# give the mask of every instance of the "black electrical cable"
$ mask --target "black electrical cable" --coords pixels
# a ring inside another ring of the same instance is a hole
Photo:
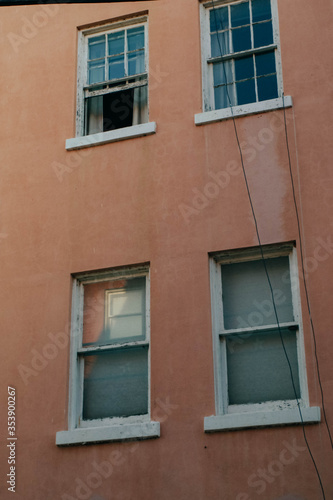
[[[307,306],[311,327],[312,335],[314,343],[314,350],[316,362],[316,366],[318,379],[321,395],[322,404],[324,419],[329,437],[332,449],[333,449],[333,443],[331,434],[327,420],[324,401],[324,395],[321,380],[318,357],[317,356],[317,347],[315,331],[311,310],[308,290],[307,283],[304,266],[304,259],[303,246],[301,232],[300,221],[296,198],[295,192],[295,188],[292,171],[291,160],[287,127],[285,106],[284,105],[284,92],[282,95],[283,102],[284,124],[287,151],[290,176],[292,189],[294,206],[296,215],[300,247],[301,264],[303,280]]]
[[[326,500],[325,494],[320,474],[310,448],[306,435],[304,422],[298,398],[291,366],[290,362],[283,339],[275,301],[271,282],[267,268],[260,236],[256,217],[245,169],[244,162],[234,115],[228,89],[228,82],[225,67],[222,60],[224,76],[226,87],[226,92],[233,124],[238,148],[240,155],[242,169],[245,183],[252,213],[261,256],[270,290],[275,315],[278,329],[285,356],[290,370],[291,380],[300,417],[304,438],[309,454],[314,465],[324,500]],[[223,56],[223,51],[221,45],[220,38],[217,29],[217,38],[221,59]],[[216,10],[214,0],[212,0],[212,4],[216,27],[218,27]],[[221,18],[220,23],[223,30],[223,23]]]

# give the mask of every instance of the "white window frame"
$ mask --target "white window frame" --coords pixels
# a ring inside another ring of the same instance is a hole
[[[151,411],[150,396],[150,283],[148,266],[139,266],[91,273],[85,273],[74,276],[73,282],[71,331],[70,354],[70,374],[69,397],[68,430],[57,432],[56,437],[56,445],[64,445],[83,444],[89,442],[122,441],[132,439],[144,439],[160,437],[160,422],[152,422],[150,416]],[[84,366],[82,354],[86,352],[92,353],[106,351],[115,348],[138,345],[148,345],[148,411],[145,415],[87,420],[82,420]],[[105,346],[92,347],[86,348],[82,347],[84,303],[84,285],[119,279],[129,279],[139,277],[146,277],[146,338],[138,341],[115,343]]]
[[[95,146],[126,139],[140,137],[156,133],[156,122],[149,122],[104,132],[94,133],[96,134],[85,135],[85,92],[90,92],[86,84],[87,78],[88,52],[88,39],[94,36],[106,34],[124,30],[128,28],[144,26],[145,32],[145,71],[142,75],[146,77],[145,82],[148,88],[148,115],[149,113],[149,84],[148,80],[149,66],[148,15],[138,15],[130,18],[102,24],[78,31],[78,53],[77,76],[76,120],[76,138],[71,138],[66,140],[66,148],[68,151],[88,147]],[[126,81],[129,77],[119,79],[119,83]],[[107,92],[103,91],[95,91],[94,95]],[[139,85],[133,84],[127,88]]]
[[[204,431],[209,432],[241,428],[291,424],[299,424],[301,421],[296,399],[267,402],[256,404],[228,405],[228,392],[226,342],[221,342],[221,338],[225,338],[229,335],[258,333],[263,330],[276,329],[277,324],[228,330],[224,329],[223,320],[222,281],[221,264],[261,260],[261,253],[259,247],[227,252],[216,253],[210,259],[211,302],[214,361],[215,396],[215,407],[216,415],[204,418]],[[298,401],[301,409],[302,417],[305,423],[320,422],[320,407],[309,407],[309,401],[304,346],[302,321],[296,249],[292,244],[263,246],[265,259],[284,256],[289,256],[289,265],[294,316],[294,321],[289,323],[281,323],[280,328],[296,327],[297,350],[300,390],[300,397]]]
[[[285,107],[292,107],[292,98],[289,96],[283,96],[283,86],[280,44],[278,14],[277,0],[271,0],[272,23],[273,29],[273,43],[270,47],[275,49],[278,93],[278,97],[274,99],[264,101],[260,101],[242,105],[238,105],[221,109],[214,109],[213,65],[208,62],[211,56],[210,26],[209,22],[210,12],[214,7],[217,8],[223,5],[230,5],[242,3],[249,0],[217,0],[200,4],[201,43],[202,63],[202,106],[203,112],[195,115],[195,124],[198,125],[219,121],[235,117],[265,112]],[[252,49],[236,54],[259,53],[263,49]],[[227,59],[234,59],[232,54],[225,57]]]

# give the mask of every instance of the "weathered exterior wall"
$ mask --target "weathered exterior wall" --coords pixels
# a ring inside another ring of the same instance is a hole
[[[208,253],[258,245],[254,225],[239,158],[232,120],[195,127],[194,114],[202,111],[199,6],[196,0],[158,0],[119,4],[50,6],[37,27],[42,6],[0,8],[1,99],[0,230],[2,343],[4,354],[1,368],[2,402],[7,402],[7,385],[17,388],[17,500],[38,500],[78,498],[121,500],[205,500],[296,499],[315,500],[322,498],[314,468],[305,446],[301,426],[204,434],[203,418],[215,413]],[[47,349],[60,331],[67,335],[71,311],[71,273],[150,262],[151,288],[151,388],[152,416],[161,422],[161,438],[153,440],[60,448],[55,445],[56,432],[67,428],[69,369],[69,344]],[[284,91],[293,98],[293,108],[286,110],[291,156],[298,203],[301,210],[304,251],[309,263],[308,282],[328,421],[333,429],[332,329],[333,259],[331,206],[333,202],[332,143],[332,90],[333,70],[331,60],[333,5],[330,0],[278,0]],[[65,151],[65,139],[75,136],[77,26],[149,9],[150,120],[157,123],[157,134],[72,152]],[[282,110],[236,119],[262,244],[299,240],[292,197]],[[327,499],[333,498],[332,455],[324,423],[306,427],[306,434],[324,484]],[[302,305],[310,404],[321,406],[309,320],[302,289]],[[266,491],[258,493],[258,470],[270,467],[284,449],[297,443],[294,460],[277,475],[263,481]],[[7,490],[6,403],[1,404],[0,498],[11,498]],[[82,485],[100,462],[108,460],[113,452],[114,472],[95,488]],[[68,166],[68,171],[57,176],[55,162]],[[223,180],[217,186],[214,174]],[[216,197],[202,196],[213,191]]]

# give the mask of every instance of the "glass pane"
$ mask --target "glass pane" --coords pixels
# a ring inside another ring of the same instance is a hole
[[[252,80],[248,80],[241,82],[236,83],[237,97],[237,104],[240,105],[249,103],[254,102],[256,101],[255,86],[255,81],[253,78]]]
[[[109,318],[109,324],[111,340],[120,342],[125,340],[132,341],[139,340],[139,338],[144,339],[144,330],[143,317],[140,315],[135,315],[133,316]]]
[[[230,53],[229,35],[229,31],[223,31],[225,32],[216,33],[212,35],[211,36],[211,57],[218,57],[222,55],[225,55]]]
[[[128,30],[127,32],[128,42],[128,51],[132,51],[144,48],[145,47],[144,32],[144,28],[143,26],[141,27],[133,28]]]
[[[232,63],[231,61],[227,61],[223,63],[222,62],[213,64],[213,70],[214,86],[216,86],[227,83],[232,83],[233,81],[232,68]]]
[[[262,260],[222,265],[222,280],[224,315],[224,321],[225,329],[244,328],[251,326],[276,325],[276,319],[273,307],[269,285]],[[266,265],[273,290],[278,317],[280,323],[294,321],[289,270],[289,260],[287,256],[283,257],[271,258],[266,260]]]
[[[124,417],[132,415],[139,415],[148,413],[148,349],[146,345],[144,347],[125,349],[117,349],[110,352],[84,356],[84,378],[83,401],[83,419],[85,420],[112,417]]]
[[[108,294],[109,306],[109,315],[112,316],[134,314],[142,314],[143,310],[144,298],[144,289],[139,289],[137,290],[126,290],[119,292],[112,292]]]
[[[228,16],[228,9],[227,7],[223,7],[221,8],[215,8],[211,9],[210,14],[210,32],[221,31],[228,29],[229,25]]]
[[[254,48],[255,48],[268,45],[273,44],[273,38],[272,23],[270,22],[263,22],[265,23],[256,24],[253,26],[254,38]]]
[[[274,51],[266,53],[255,55],[256,65],[256,70],[257,76],[261,76],[276,72],[275,57],[275,55]]]
[[[238,59],[235,59],[235,72],[236,80],[241,80],[254,77],[254,68],[253,57],[251,54],[251,56]]]
[[[105,66],[104,59],[102,60],[88,62],[88,84],[92,84],[105,81]]]
[[[260,21],[267,20],[271,19],[271,5],[270,0],[252,0],[252,17],[253,23]]]
[[[257,82],[258,86],[258,95],[259,101],[274,99],[278,97],[277,81],[276,76],[277,75],[273,75],[271,76],[258,78]]]
[[[144,51],[139,51],[128,55],[128,75],[133,75],[143,73],[145,72],[145,56]]]
[[[295,399],[295,393],[293,388],[291,375],[279,332],[264,332],[244,337],[227,339],[227,361],[229,404],[245,404],[281,400]],[[291,367],[298,399],[300,395],[296,340],[296,333],[286,330],[281,333]]]
[[[242,28],[239,28],[232,30],[232,34],[233,52],[239,52],[245,50],[251,49],[251,38],[250,27],[246,27]]]
[[[231,26],[234,27],[242,26],[250,24],[250,19],[249,4],[247,1],[246,3],[242,3],[234,5],[232,5],[230,9],[231,11]]]
[[[145,339],[145,277],[140,278],[124,279],[94,283],[84,285],[83,341],[83,346],[101,346],[123,341]]]
[[[113,33],[108,35],[108,54],[110,55],[114,55],[124,53],[124,31],[120,31],[120,32]]]
[[[109,72],[109,76],[107,77],[111,80],[112,79],[121,78],[125,76],[125,74],[124,55],[121,56],[117,56],[108,58]]]
[[[92,59],[102,58],[105,57],[105,37],[103,34],[102,36],[94,37],[89,39],[88,46],[88,50],[89,54],[88,58],[91,60]]]
[[[221,86],[214,89],[215,107],[215,109],[221,109],[226,108],[230,106],[234,106],[235,102],[234,101],[234,92],[233,85],[228,85],[226,86]]]

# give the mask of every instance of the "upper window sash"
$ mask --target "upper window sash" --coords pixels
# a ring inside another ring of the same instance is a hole
[[[251,104],[271,101],[282,95],[282,79],[279,41],[278,16],[276,0],[271,0],[270,15],[266,15],[264,19],[254,19],[252,6],[253,0],[233,2],[219,1],[201,4],[202,58],[203,98],[203,111],[221,110],[236,106],[246,106]],[[233,26],[231,11],[242,5],[250,5],[248,22],[240,22]],[[248,46],[233,46],[233,33],[244,29],[248,30]],[[211,21],[211,12],[218,14],[220,8],[229,14],[224,16],[227,20],[226,29],[215,29],[222,27]],[[261,44],[259,34],[255,35],[254,31],[265,25],[270,25],[271,33],[270,38]],[[246,56],[253,56],[253,72],[243,76]],[[262,56],[260,61],[255,58],[270,52],[270,58],[267,69]],[[229,62],[229,66],[222,69],[222,62]],[[217,43],[217,36],[218,32],[220,37],[220,44]],[[271,82],[267,79],[275,77]]]
[[[85,36],[85,55],[86,71],[84,89],[90,89],[105,84],[116,82],[121,82],[126,83],[126,80],[143,75],[147,75],[147,23],[140,23],[116,29],[111,28],[102,32]],[[94,81],[94,77],[89,75],[93,72],[96,63],[96,68],[100,68],[100,76],[104,75],[104,77]],[[134,57],[140,54],[141,52],[143,56],[138,63],[139,69],[134,68]],[[135,43],[129,39],[132,38],[138,38],[138,48],[135,48]],[[117,33],[119,36],[120,44],[117,40]],[[96,39],[95,50],[94,49],[94,39]]]

